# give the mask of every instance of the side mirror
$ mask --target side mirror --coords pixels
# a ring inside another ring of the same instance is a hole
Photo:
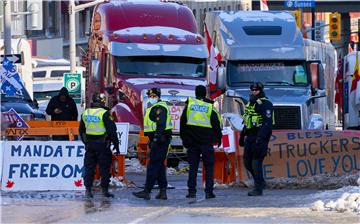
[[[222,66],[221,65],[218,69],[217,76],[216,85],[218,90],[219,89],[225,89],[226,87],[226,68]]]
[[[100,81],[100,75],[101,77],[100,70],[100,64],[99,60],[92,60],[91,65],[91,71],[93,79],[93,81],[98,82]]]
[[[39,105],[37,100],[38,99],[34,98],[33,103],[35,109],[39,109]]]

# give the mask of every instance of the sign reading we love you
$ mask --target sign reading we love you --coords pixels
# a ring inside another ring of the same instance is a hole
[[[3,158],[2,181],[1,189],[5,191],[45,190],[84,190],[82,177],[84,171],[83,164],[83,160],[85,152],[85,148],[82,142],[78,141],[69,142],[67,141],[53,141],[49,142],[45,141],[18,141],[8,141],[2,143]]]

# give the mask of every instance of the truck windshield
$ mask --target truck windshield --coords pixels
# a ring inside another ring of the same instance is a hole
[[[257,82],[261,82],[267,85],[299,86],[305,86],[309,84],[308,77],[306,71],[306,67],[304,62],[300,61],[257,61],[230,61],[227,68],[228,80],[230,86],[240,86],[244,85],[248,86],[250,83]]]
[[[115,56],[116,64],[117,74],[122,75],[145,76],[168,76],[175,77],[196,78],[200,78],[205,77],[206,71],[206,59],[186,57],[157,56],[147,56],[145,57],[141,56],[125,57]]]

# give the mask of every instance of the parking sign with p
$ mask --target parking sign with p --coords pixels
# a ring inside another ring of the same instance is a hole
[[[77,73],[76,74],[68,73],[64,73],[64,85],[68,90],[69,91],[69,95],[74,99],[76,103],[80,103],[81,101],[81,74]]]

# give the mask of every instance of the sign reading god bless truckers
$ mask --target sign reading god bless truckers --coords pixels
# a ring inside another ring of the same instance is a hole
[[[3,163],[2,184],[1,189],[5,191],[41,190],[84,190],[82,175],[83,175],[83,159],[85,152],[85,148],[82,142],[76,141],[17,141],[8,141],[3,143],[3,154],[4,158]]]

